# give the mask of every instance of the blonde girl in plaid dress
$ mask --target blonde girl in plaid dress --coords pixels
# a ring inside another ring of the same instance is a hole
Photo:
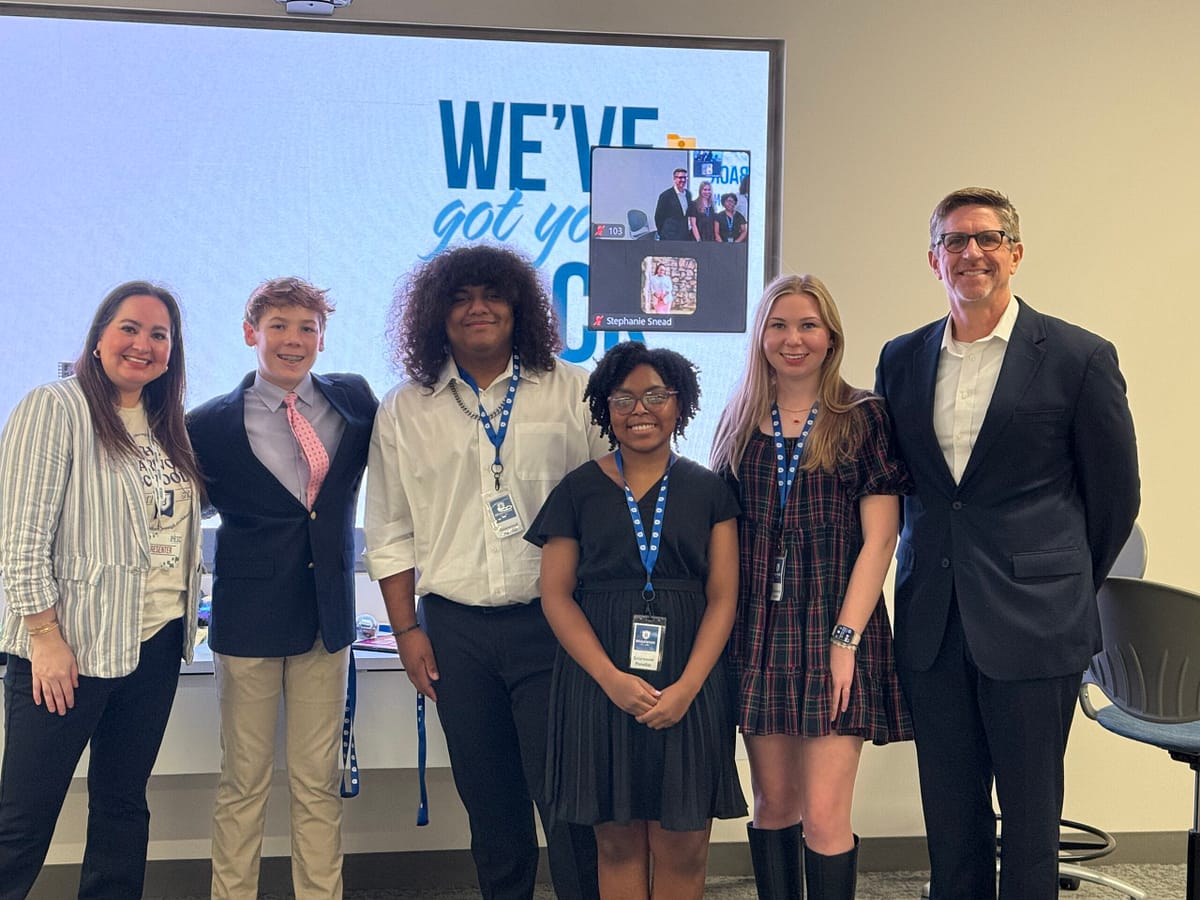
[[[809,276],[780,276],[767,286],[756,312],[745,372],[718,425],[711,462],[735,486],[742,509],[739,525],[740,569],[738,610],[729,647],[737,682],[739,724],[748,750],[754,793],[753,821],[747,828],[760,898],[799,898],[807,882],[811,900],[847,900],[854,896],[857,844],[850,818],[855,777],[864,740],[878,744],[911,739],[911,726],[895,673],[890,626],[881,590],[897,541],[900,496],[911,488],[907,472],[891,453],[887,413],[877,396],[850,387],[839,375],[845,340],[836,306],[823,282]]]

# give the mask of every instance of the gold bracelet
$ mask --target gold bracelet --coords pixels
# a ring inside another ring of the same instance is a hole
[[[48,623],[28,629],[28,633],[30,637],[42,635],[59,628],[59,623],[56,619]]]

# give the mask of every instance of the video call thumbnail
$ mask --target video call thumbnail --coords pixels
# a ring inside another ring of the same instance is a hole
[[[754,238],[749,216],[750,153],[738,150],[596,147],[592,149],[589,312],[588,327],[597,331],[745,332],[749,242]]]

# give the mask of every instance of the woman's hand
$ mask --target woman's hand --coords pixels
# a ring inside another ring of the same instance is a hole
[[[33,700],[40,706],[44,701],[47,711],[61,716],[74,706],[74,690],[79,687],[78,672],[75,655],[62,636],[58,628],[44,634],[30,638],[31,647],[30,656]]]
[[[689,691],[676,682],[666,688],[660,693],[657,704],[645,713],[636,717],[639,723],[656,730],[668,728],[678,723],[686,713],[695,697],[695,693]]]
[[[830,651],[830,664],[832,695],[831,700],[831,722],[847,710],[854,679],[856,655],[854,651],[831,642]]]
[[[601,687],[612,702],[621,709],[641,721],[640,717],[655,707],[660,698],[660,692],[636,675],[617,671],[612,676],[601,683]]]

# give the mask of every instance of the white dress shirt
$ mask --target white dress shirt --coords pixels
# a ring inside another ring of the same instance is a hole
[[[516,534],[500,539],[493,528],[482,497],[495,489],[492,467],[495,453],[481,422],[462,411],[451,389],[451,382],[468,410],[479,410],[474,391],[459,377],[454,361],[449,359],[432,390],[408,381],[394,388],[380,403],[370,447],[365,517],[366,565],[371,578],[376,580],[415,568],[417,594],[435,593],[467,605],[496,606],[528,602],[539,595],[540,551],[522,536],[553,487],[571,470],[608,452],[608,444],[594,424],[582,398],[588,375],[582,368],[559,360],[550,373],[522,369],[502,450],[501,489],[511,494],[524,527]],[[489,415],[505,397],[512,372],[511,365],[479,396]]]
[[[1011,298],[998,323],[989,335],[970,343],[960,342],[953,337],[951,316],[947,316],[940,352],[934,396],[933,425],[941,449],[955,482],[959,482],[966,467],[991,401],[1019,308]]]

